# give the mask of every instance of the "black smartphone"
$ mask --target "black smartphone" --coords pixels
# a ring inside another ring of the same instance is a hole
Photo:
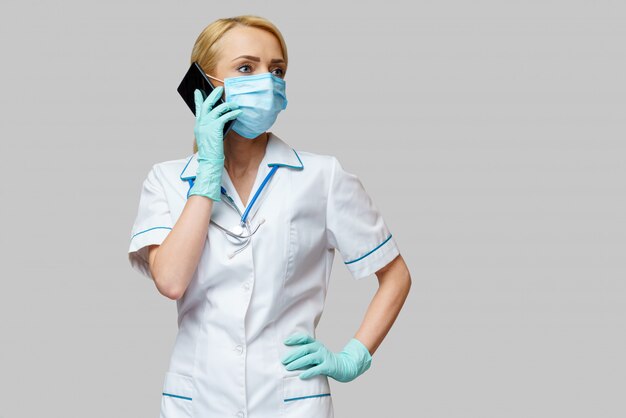
[[[199,89],[202,93],[204,101],[215,88],[200,66],[197,62],[193,62],[177,89],[179,93],[190,109],[195,117],[195,101],[194,90]],[[224,126],[223,136],[225,139],[227,131],[229,131],[236,119],[236,118],[226,122]],[[220,97],[213,107],[216,107],[225,101]]]

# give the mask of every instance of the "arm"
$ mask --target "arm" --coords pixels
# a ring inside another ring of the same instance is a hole
[[[340,382],[349,382],[368,370],[371,364],[373,353],[390,329],[407,297],[411,284],[411,278],[397,245],[379,211],[356,175],[345,170],[333,156],[327,205],[326,228],[328,249],[338,249],[346,266],[355,279],[361,279],[375,272],[378,277],[380,286],[368,309],[363,322],[356,335],[337,353],[331,351],[321,342],[306,333],[295,332],[282,342],[286,345],[303,345],[303,347],[290,352],[281,359],[287,370],[293,370],[314,365],[300,374],[300,378],[307,379],[320,374],[329,376]]]
[[[205,243],[214,200],[198,195],[190,195],[179,218],[170,232],[161,245],[152,245],[149,249],[149,265],[158,291],[163,295],[174,300],[178,299],[183,295],[187,288],[199,261]]]
[[[243,111],[237,110],[238,104],[231,102],[226,102],[212,108],[221,96],[224,87],[218,85],[205,100],[199,88],[194,91],[196,122],[194,129],[198,150],[198,166],[194,183],[189,192],[189,196],[181,214],[170,232],[158,249],[151,246],[148,257],[151,274],[160,293],[172,299],[179,299],[185,292],[196,269],[205,244],[214,201],[220,201],[221,176],[224,166],[223,129],[226,122],[235,118]]]
[[[409,271],[401,255],[399,255],[392,261],[383,268],[376,272],[379,282],[379,288],[373,298],[367,310],[363,321],[359,329],[354,337],[364,344],[368,349],[371,355],[375,352],[381,343],[395,321],[407,297],[412,283]]]
[[[305,345],[305,347],[290,352],[281,360],[287,370],[295,370],[305,367],[309,368],[300,374],[300,378],[307,379],[320,374],[329,376],[340,382],[346,382],[351,381],[369,369],[373,353],[380,344],[395,320],[408,294],[411,284],[411,278],[402,256],[400,254],[384,267],[376,272],[380,282],[380,286],[369,307],[364,320],[358,332],[346,345],[341,352],[337,353],[332,352],[322,343],[306,333],[294,333],[284,340],[285,345]]]

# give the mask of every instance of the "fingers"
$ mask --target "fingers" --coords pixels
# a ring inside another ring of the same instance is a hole
[[[202,92],[198,89],[194,89],[194,97],[196,112],[196,120],[208,113],[223,126],[228,121],[234,119],[244,111],[239,109],[239,105],[234,102],[226,102],[221,104],[214,108],[213,107],[215,103],[220,99],[223,86],[217,86],[204,101]]]
[[[195,112],[196,119],[199,118],[200,113],[202,106],[203,101],[203,97],[202,93],[199,89],[195,89],[194,92]]]
[[[300,379],[307,379],[317,375],[321,375],[325,373],[322,372],[322,368],[321,364],[313,367],[299,374]]]
[[[315,341],[315,339],[311,336],[305,333],[296,332],[284,340],[284,344],[289,345],[305,344],[308,343]]]
[[[225,102],[212,109],[210,113],[213,118],[217,119],[219,116],[224,114],[229,111],[239,109],[239,105],[237,103],[233,102]],[[241,113],[240,111],[238,114]]]
[[[244,111],[240,109],[238,109],[227,113],[216,120],[223,126],[226,122],[226,121],[234,119],[238,116]]]
[[[315,353],[308,354],[293,361],[286,366],[286,369],[290,371],[308,367],[308,366],[320,364],[322,361],[322,356],[317,352],[313,352]]]
[[[285,365],[303,356],[316,351],[314,344],[308,344],[296,349],[291,351],[280,361]]]
[[[196,110],[196,119],[208,113],[212,109],[214,105],[220,98],[223,90],[223,86],[217,86],[204,101],[202,93],[199,89],[194,89],[194,98]],[[198,108],[201,108],[200,112],[198,112]]]

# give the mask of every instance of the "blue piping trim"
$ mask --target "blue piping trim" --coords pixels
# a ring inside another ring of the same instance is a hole
[[[331,396],[331,394],[329,393],[327,393],[323,394],[313,395],[300,397],[290,398],[284,399],[284,403],[285,402],[304,399],[309,398],[321,397],[326,396]]]
[[[189,179],[195,179],[196,176],[195,175],[186,177],[182,177],[183,174],[189,164],[193,158],[194,154],[192,154],[188,161],[183,169],[180,174],[180,179],[185,181],[189,181]]]
[[[169,227],[161,226],[156,226],[158,227],[154,227],[135,233],[131,238],[131,240],[136,236],[145,232],[147,232],[151,230],[158,229],[167,229],[171,230],[173,228]]]
[[[383,242],[373,249],[367,253],[360,257],[350,261],[344,262],[344,264],[348,264],[356,262],[364,258],[369,255],[375,251],[387,242],[392,236],[392,234],[390,234]]]
[[[186,178],[186,179],[189,183],[189,188],[187,194],[187,198],[188,200],[189,196],[191,190],[193,186],[195,181],[195,177],[191,178]]]
[[[268,173],[255,193],[253,197],[246,208],[242,216],[241,221],[243,223],[246,221],[248,214],[252,207],[254,203],[269,180],[274,174],[280,166],[278,164],[273,166],[269,173]],[[193,186],[195,178],[188,178],[189,185],[189,189],[187,193],[187,199],[189,196],[190,191]],[[221,193],[228,196],[226,189],[221,185]]]
[[[162,395],[166,396],[175,397],[173,398],[178,398],[191,401],[193,399],[190,397],[186,397],[178,395],[167,393],[163,392]]]
[[[268,173],[256,192],[252,199],[247,206],[242,216],[241,223],[245,222],[247,218],[248,214],[257,198],[267,182],[273,175],[279,167],[280,166],[273,166],[271,171]]]
[[[270,167],[279,166],[283,166],[297,169],[302,170],[304,167],[302,161],[296,151],[292,148],[292,150],[298,159],[299,163],[300,161],[300,166],[295,166],[286,164],[278,163],[268,163],[269,168]]]
[[[292,147],[292,150],[296,156],[301,166],[296,166],[287,164],[277,163],[268,163],[268,167],[281,166],[288,167],[301,170],[305,167],[304,166],[297,152]],[[189,181],[191,179],[195,179],[197,175],[187,176],[183,177],[183,174],[187,168],[194,156],[194,153],[189,158],[186,164],[181,172],[179,176],[181,180],[185,181]]]
[[[292,150],[300,163],[300,166],[278,163],[268,163],[268,167],[272,167],[272,170],[268,174],[263,181],[245,210],[241,220],[242,224],[246,221],[248,214],[257,198],[267,182],[279,167],[288,167],[301,170],[305,167],[304,166],[297,152],[292,147]],[[195,175],[183,177],[183,174],[187,168],[194,156],[193,154],[192,154],[179,176],[181,180],[189,182],[189,188],[187,192],[187,199],[189,198],[190,192],[194,184],[196,177]],[[227,195],[225,188],[221,185],[221,194]]]

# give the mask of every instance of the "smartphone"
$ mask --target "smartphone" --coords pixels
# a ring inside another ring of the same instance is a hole
[[[195,89],[199,89],[202,93],[204,101],[215,88],[200,66],[197,62],[193,62],[179,85],[177,90],[192,112],[195,117],[195,98],[194,93]],[[229,131],[236,119],[237,118],[227,121],[224,126],[223,137],[225,139],[227,131]],[[214,108],[223,103],[225,101],[220,97],[212,108]]]

